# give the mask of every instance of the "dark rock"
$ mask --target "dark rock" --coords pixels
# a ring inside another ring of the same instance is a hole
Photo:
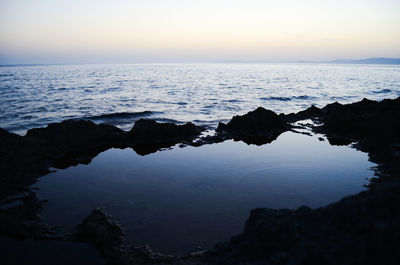
[[[54,233],[50,227],[43,222],[39,214],[43,207],[44,201],[39,200],[35,193],[30,192],[25,195],[10,199],[7,203],[18,201],[23,203],[22,204],[4,209],[0,209],[0,234],[19,239],[25,239],[33,237],[37,239],[51,239],[55,238]]]
[[[236,140],[242,140],[247,143],[263,144],[268,143],[274,140],[283,132],[289,129],[290,127],[285,120],[272,111],[260,107],[255,110],[241,116],[235,116],[226,124],[220,122],[216,131],[227,138],[233,137]]]
[[[295,122],[300,120],[309,119],[313,119],[320,116],[323,112],[322,110],[317,107],[313,105],[312,106],[306,109],[307,110],[300,111],[295,114],[293,113],[285,115],[283,115],[282,119],[286,119],[287,122]]]
[[[306,119],[314,117],[322,114],[322,110],[317,107],[314,105],[312,105],[312,106],[303,111],[298,112],[297,115],[298,115]]]
[[[396,249],[400,242],[400,211],[396,210],[400,202],[400,154],[399,150],[400,142],[400,98],[392,100],[385,100],[378,102],[365,99],[357,103],[344,105],[337,103],[330,104],[320,110],[315,109],[307,113],[289,114],[292,121],[306,117],[321,120],[322,124],[311,128],[317,132],[325,134],[331,144],[348,144],[355,142],[354,147],[369,153],[370,160],[378,164],[379,172],[381,181],[377,182],[366,191],[356,195],[347,197],[336,203],[314,210],[304,207],[294,210],[254,209],[247,221],[244,232],[227,243],[219,246],[207,253],[207,263],[212,264],[370,264],[398,264],[400,260],[400,252]]]
[[[320,124],[311,127],[314,131],[325,135],[331,144],[344,144],[355,142],[352,146],[368,153],[371,161],[378,164],[380,178],[365,192],[347,197],[336,203],[317,209],[302,207],[296,210],[254,209],[247,221],[243,233],[207,252],[180,258],[152,252],[148,247],[133,247],[125,244],[124,230],[104,210],[96,209],[78,227],[71,239],[89,242],[97,247],[110,264],[257,264],[398,264],[400,260],[400,212],[398,208],[400,200],[400,98],[377,102],[365,99],[356,103],[343,105],[335,102],[321,109],[314,107],[295,114],[279,115],[261,108],[242,116],[236,116],[227,124],[218,125],[218,134],[193,141],[203,129],[190,123],[185,125],[163,124],[148,120],[140,120],[128,134],[112,126],[98,125],[83,121],[68,121],[58,124],[52,124],[44,128],[30,130],[24,138],[0,129],[0,200],[26,188],[51,166],[60,164],[65,166],[88,161],[100,151],[113,147],[158,148],[179,143],[196,146],[233,138],[251,143],[264,143],[292,127],[287,123],[306,118],[319,120]],[[21,199],[23,204],[0,210],[0,233],[19,238],[50,238],[53,231],[41,221],[39,214],[43,203],[31,194]]]
[[[244,132],[255,133],[273,130],[275,129],[282,130],[286,128],[286,124],[277,114],[272,111],[260,107],[255,110],[249,112],[246,114],[241,116],[239,115],[235,116],[231,119],[225,127],[221,123],[217,130]]]
[[[328,137],[328,141],[331,145],[340,146],[346,146],[352,143],[352,141],[348,139],[346,139],[335,137]]]
[[[153,252],[148,245],[144,245],[146,246],[142,246],[136,247],[130,246],[124,249],[120,256],[117,256],[116,259],[119,264],[138,264],[136,265],[143,264],[143,265],[150,264],[171,264],[178,259],[172,255],[167,255]]]
[[[371,160],[378,164],[385,163],[384,172],[378,173],[384,175],[391,175],[399,168],[399,152],[394,148],[400,141],[400,97],[393,99],[385,99],[380,102],[364,99],[355,103],[343,105],[337,102],[327,105],[321,109],[314,108],[312,107],[303,112],[285,115],[286,119],[291,122],[297,121],[304,118],[318,120],[321,124],[309,126],[313,131],[326,135],[330,143],[334,145],[347,145],[354,142],[356,148],[369,153]]]
[[[97,208],[99,209],[94,209],[90,215],[84,219],[82,223],[76,227],[76,232],[69,239],[89,243],[98,248],[100,252],[109,264],[118,265],[135,265],[158,264],[173,264],[171,263],[177,259],[171,255],[166,255],[154,252],[147,246],[134,247],[126,244],[125,233],[120,224],[113,220],[112,216],[108,214],[103,209]]]
[[[337,102],[335,102],[333,103],[327,104],[326,106],[322,108],[323,114],[325,114],[329,115],[339,110],[340,110],[343,105]]]
[[[119,246],[125,243],[125,233],[120,224],[119,224],[112,219],[111,215],[107,214],[104,209],[98,208],[97,209],[93,209],[91,214],[84,219],[83,222],[76,227],[77,231],[72,237],[75,240],[86,242],[90,243],[99,248],[110,248],[115,246]]]
[[[348,197],[335,204],[314,210],[304,207],[294,210],[255,209],[251,211],[250,217],[246,222],[244,232],[230,241],[227,245],[210,251],[207,256],[209,264],[332,264],[397,264],[400,260],[400,254],[396,249],[400,241],[400,212],[394,210],[399,200],[400,196],[396,191],[399,187],[398,183],[392,185]]]
[[[37,177],[47,174],[50,167],[63,168],[79,164],[88,164],[98,154],[110,148],[124,148],[131,147],[138,153],[142,155],[154,152],[162,148],[169,147],[181,142],[190,142],[198,136],[204,129],[191,123],[180,125],[169,123],[160,123],[150,120],[139,120],[129,133],[110,125],[97,125],[90,121],[84,120],[67,120],[60,123],[53,123],[44,128],[30,129],[24,137],[8,132],[0,127],[0,199],[26,190],[28,186],[34,183]]]
[[[364,100],[353,104],[343,105],[339,109],[334,112],[328,112],[323,116],[324,122],[323,128],[326,132],[331,134],[336,133],[348,134],[354,137],[374,136],[381,137],[383,136],[388,137],[399,137],[400,133],[400,104],[398,104],[398,100],[388,100],[380,102],[380,103],[364,99]]]
[[[52,167],[63,168],[80,163],[86,163],[90,162],[91,158],[95,156],[99,153],[117,145],[119,139],[124,133],[123,131],[113,126],[107,125],[97,125],[90,121],[84,120],[67,120],[60,123],[53,123],[44,128],[29,129],[26,135],[26,140],[32,143],[40,144],[40,150],[36,150],[47,155],[53,159]]]
[[[192,139],[198,136],[201,132],[205,130],[204,128],[197,126],[192,123],[187,123],[182,125],[178,125],[171,123],[159,123],[153,120],[145,119],[141,119],[136,121],[134,125],[129,134],[135,141],[139,141],[142,143],[151,142],[149,143],[162,142],[167,142],[169,141],[174,142],[181,141],[184,139]]]
[[[28,186],[34,183],[35,179],[39,176],[47,173],[48,163],[46,156],[39,151],[41,149],[41,145],[36,143],[32,143],[26,140],[26,138],[6,131],[4,129],[0,129],[0,199],[26,191]]]
[[[141,119],[135,122],[134,126],[128,134],[127,140],[137,154],[144,155],[155,152],[162,148],[167,148],[181,142],[191,142],[205,130],[203,127],[197,126],[192,123],[187,123],[182,125],[178,125],[171,123],[159,123],[153,120],[145,119]]]
[[[111,139],[123,133],[123,131],[113,126],[109,125],[102,125],[104,124],[97,125],[90,121],[86,120],[66,120],[60,123],[53,123],[44,128],[37,128],[28,130],[26,136],[29,138],[34,139],[45,142],[46,144],[61,145],[79,145],[86,144],[87,142],[91,143],[100,140],[104,140]]]

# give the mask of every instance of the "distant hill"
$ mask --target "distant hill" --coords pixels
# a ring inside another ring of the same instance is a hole
[[[351,59],[339,59],[328,61],[319,61],[315,62],[307,61],[299,61],[299,63],[323,63],[342,64],[383,64],[400,65],[400,58],[368,58],[366,59],[353,60]]]

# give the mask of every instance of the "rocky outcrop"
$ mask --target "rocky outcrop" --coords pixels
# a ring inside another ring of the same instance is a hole
[[[301,120],[310,119],[312,119],[318,117],[323,114],[323,111],[319,108],[314,105],[313,105],[305,110],[304,110],[297,113],[291,113],[286,115],[282,114],[280,116],[288,122],[293,122]]]
[[[318,125],[311,125],[314,131],[325,134],[331,144],[343,144],[356,143],[352,146],[369,153],[370,160],[378,164],[379,182],[370,187],[368,191],[352,196],[347,197],[329,206],[313,210],[303,207],[293,210],[256,209],[252,211],[242,234],[234,238],[229,242],[218,246],[208,253],[207,263],[212,264],[370,264],[399,264],[400,254],[396,248],[400,243],[400,212],[396,209],[400,202],[400,98],[378,102],[365,99],[356,103],[344,105],[337,103],[330,104],[321,109],[313,107],[299,113],[280,116],[292,122],[304,119],[312,119],[318,121]]]
[[[34,238],[39,239],[54,239],[55,237],[54,233],[50,227],[43,222],[39,214],[43,207],[43,201],[39,200],[34,192],[29,192],[26,194],[6,200],[4,204],[10,206],[0,210],[0,234],[20,239]]]
[[[354,142],[354,147],[365,152],[368,152],[371,160],[379,165],[385,163],[385,167],[379,166],[381,176],[388,175],[392,175],[399,170],[400,138],[400,97],[393,99],[386,99],[379,102],[366,99],[355,103],[349,104],[331,103],[320,109],[314,106],[294,114],[280,115],[289,122],[293,122],[305,119],[311,119],[317,121],[317,125],[311,127],[312,130],[326,135],[330,143],[334,145],[348,145]]]
[[[98,248],[100,252],[109,264],[118,265],[136,265],[159,264],[181,264],[178,257],[153,252],[148,245],[136,247],[126,244],[125,237],[125,233],[121,225],[114,221],[111,215],[107,214],[103,209],[97,208],[99,209],[94,209],[90,215],[84,219],[82,223],[76,227],[76,231],[70,238],[70,240],[77,240],[83,242],[89,243]]]
[[[51,158],[53,167],[60,168],[64,168],[81,163],[86,164],[90,162],[92,158],[99,153],[119,144],[121,137],[125,132],[113,126],[101,124],[97,125],[92,122],[83,120],[67,120],[60,123],[49,124],[46,128],[29,129],[25,137],[26,142],[37,146],[37,152]]]
[[[400,260],[400,254],[396,248],[400,243],[400,212],[396,210],[400,199],[400,184],[398,181],[357,195],[347,197],[340,201],[329,206],[313,210],[305,206],[295,210],[256,209],[252,211],[242,234],[234,238],[228,243],[220,245],[208,253],[208,260],[209,264],[337,264],[397,264]]]
[[[170,123],[159,123],[153,120],[145,119],[141,119],[136,121],[133,127],[128,134],[134,139],[132,140],[143,143],[166,142],[170,141],[173,142],[192,139],[199,135],[201,132],[205,130],[204,128],[197,126],[192,123],[188,123],[181,125]]]
[[[76,227],[76,233],[72,235],[71,239],[80,241],[84,242],[88,242],[99,248],[107,248],[121,245],[125,243],[125,233],[121,225],[116,222],[112,219],[111,215],[107,214],[102,208],[97,208],[92,210],[91,214],[84,219],[83,222]]]
[[[161,148],[167,148],[181,142],[190,142],[200,135],[201,132],[205,130],[204,128],[197,126],[192,123],[188,123],[181,125],[170,123],[157,123],[156,121],[147,119],[141,119],[136,121],[132,129],[127,134],[128,141],[132,146],[132,147],[138,154],[145,155],[156,151]]]
[[[226,124],[220,122],[216,131],[226,139],[232,138],[235,140],[241,140],[249,144],[255,144],[259,145],[272,142],[274,140],[283,132],[290,129],[290,125],[282,118],[272,111],[260,107],[241,116],[235,116]]]
[[[84,120],[67,120],[60,123],[53,123],[44,128],[30,129],[25,136],[16,135],[0,128],[0,199],[13,194],[24,191],[26,187],[34,183],[37,177],[47,174],[50,167],[63,168],[79,164],[88,164],[97,154],[111,148],[132,148],[138,153],[142,155],[157,151],[161,148],[169,147],[181,142],[190,142],[200,134],[204,129],[191,123],[180,125],[169,123],[158,123],[154,121],[141,119],[135,123],[131,131],[127,132],[110,125],[98,124]]]
[[[193,253],[183,257],[176,257],[155,253],[147,247],[135,247],[126,245],[123,228],[101,209],[96,209],[78,227],[71,239],[90,243],[97,247],[110,264],[246,264],[250,265],[263,264],[398,264],[400,260],[400,212],[398,208],[400,201],[400,98],[378,102],[365,99],[359,102],[345,105],[333,103],[321,108],[313,107],[294,114],[280,115],[261,108],[242,116],[234,116],[230,122],[218,126],[217,135],[193,142],[203,129],[190,123],[183,125],[161,124],[148,120],[140,120],[128,133],[111,126],[99,125],[81,121],[67,121],[40,129],[30,130],[26,136],[22,137],[0,129],[0,184],[1,199],[28,186],[51,166],[65,166],[90,160],[98,151],[113,147],[131,147],[144,153],[181,142],[196,146],[232,139],[259,144],[271,141],[281,133],[292,128],[291,123],[304,119],[311,119],[319,122],[315,125],[310,125],[313,131],[325,134],[331,144],[349,144],[368,153],[371,161],[377,163],[379,180],[366,191],[356,195],[347,197],[336,203],[316,210],[304,206],[296,210],[256,209],[251,212],[243,233],[205,253]],[[50,236],[52,231],[37,216],[43,204],[30,195],[30,199],[22,199],[23,204],[0,210],[0,233],[19,238]]]

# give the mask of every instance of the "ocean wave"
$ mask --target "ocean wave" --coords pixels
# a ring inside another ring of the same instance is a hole
[[[239,103],[244,101],[237,99],[231,99],[229,100],[223,100],[223,102],[228,103]]]
[[[389,89],[382,89],[384,90],[380,90],[372,91],[372,93],[377,94],[391,93],[393,91]]]
[[[304,95],[302,95],[300,96],[282,97],[277,97],[273,96],[269,97],[264,97],[260,98],[261,100],[268,101],[283,101],[300,100],[313,100],[317,99],[316,97]]]
[[[264,97],[260,98],[261,100],[270,101],[276,100],[277,101],[289,101],[292,99],[289,97],[276,97],[272,96],[270,97]]]
[[[11,73],[0,73],[0,77],[10,77],[15,76]]]
[[[294,99],[309,100],[313,100],[318,98],[316,97],[304,95],[300,95],[302,96],[295,96],[291,97]]]
[[[161,123],[171,123],[180,124],[184,124],[184,122],[173,119],[167,118],[158,118],[154,119],[154,120]]]
[[[150,116],[161,112],[144,111],[142,112],[122,112],[116,113],[104,114],[93,116],[88,116],[84,117],[84,119],[93,120],[110,120],[127,119],[145,117]]]

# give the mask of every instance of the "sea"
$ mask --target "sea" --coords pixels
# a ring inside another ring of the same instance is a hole
[[[279,113],[286,113],[298,111],[313,105],[320,107],[332,102],[349,103],[366,98],[377,100],[399,97],[400,93],[400,66],[393,65],[335,64],[283,64],[211,63],[209,64],[130,64],[58,65],[4,66],[0,67],[0,127],[22,135],[29,129],[68,119],[87,119],[99,123],[111,124],[126,130],[131,129],[135,121],[140,118],[148,118],[163,122],[192,122],[212,129],[221,121],[228,121],[233,115],[242,114],[261,106]]]
[[[136,246],[148,244],[155,251],[180,255],[211,248],[242,232],[251,208],[294,209],[304,205],[315,209],[337,201],[344,197],[366,190],[375,173],[376,164],[369,160],[368,154],[347,146],[332,146],[324,135],[306,131],[302,134],[287,131],[270,144],[257,146],[231,140],[221,143],[196,147],[178,145],[143,156],[130,149],[109,149],[94,157],[89,164],[82,164],[64,169],[53,168],[51,173],[41,177],[32,187],[40,198],[47,200],[41,213],[43,220],[62,234],[70,234],[94,208],[103,207],[126,229],[128,243]],[[23,136],[29,129],[68,119],[84,119],[114,125],[129,131],[137,119],[146,118],[175,123],[191,122],[206,127],[212,133],[219,121],[226,122],[235,115],[244,114],[261,106],[279,113],[297,112],[313,105],[320,107],[332,102],[351,103],[366,98],[377,100],[400,97],[400,66],[387,65],[313,64],[244,64],[207,64],[43,65],[0,67],[0,127]],[[30,240],[20,241],[0,236],[0,244],[7,247],[2,255],[18,264],[96,264],[105,264],[91,246],[70,242],[38,242]],[[17,254],[24,248],[24,255]],[[1,205],[5,209],[13,205]]]

